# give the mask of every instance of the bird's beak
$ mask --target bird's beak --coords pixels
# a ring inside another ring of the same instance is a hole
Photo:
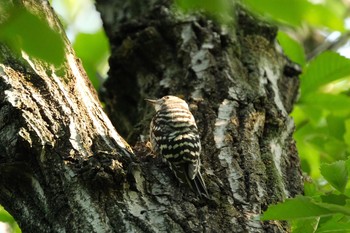
[[[157,100],[149,99],[145,99],[145,101],[149,102],[147,103],[156,104],[157,102]]]

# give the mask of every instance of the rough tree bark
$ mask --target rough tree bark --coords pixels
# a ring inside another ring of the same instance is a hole
[[[112,46],[109,77],[102,94],[109,115],[116,128],[126,136],[132,144],[138,142],[132,151],[128,145],[118,134],[104,113],[80,63],[65,38],[65,66],[57,68],[22,53],[22,57],[18,57],[4,44],[0,44],[2,56],[0,75],[0,202],[16,219],[24,232],[287,232],[287,223],[274,221],[262,222],[255,219],[268,205],[302,193],[302,182],[297,153],[293,137],[293,122],[288,115],[292,108],[298,90],[298,79],[294,74],[292,66],[275,44],[276,29],[252,17],[238,6],[233,10],[236,20],[231,29],[225,30],[209,18],[201,14],[186,16],[171,11],[171,2],[166,0],[144,1],[98,1],[97,5],[104,20],[104,25]],[[202,158],[204,178],[211,196],[210,200],[199,199],[186,187],[180,185],[166,166],[152,157],[144,143],[153,110],[143,102],[145,97],[160,97],[167,94],[180,95],[188,101],[197,120],[201,136],[203,149]],[[48,21],[51,27],[63,34],[61,26],[46,1],[30,0],[19,4]]]
[[[166,213],[159,217],[159,213],[149,211],[147,215],[139,218],[149,218],[154,229],[170,229],[187,232],[282,232],[288,229],[285,223],[256,221],[253,216],[260,214],[268,205],[302,193],[302,183],[297,153],[292,135],[294,128],[293,122],[288,115],[291,111],[297,94],[299,81],[297,76],[298,71],[282,53],[276,42],[277,28],[256,19],[239,6],[231,10],[236,23],[225,28],[203,14],[182,15],[171,10],[173,1],[156,0],[147,3],[136,1],[115,1],[111,3],[104,1],[97,1],[97,6],[102,15],[105,29],[112,45],[109,76],[102,94],[109,115],[119,131],[132,143],[147,137],[147,127],[153,112],[144,102],[144,98],[157,98],[169,94],[182,96],[190,103],[200,130],[203,149],[202,158],[206,182],[215,204],[198,203],[189,198],[189,193],[172,185],[168,185],[171,174],[159,176],[159,167],[155,166],[153,160],[145,160],[150,164],[142,163],[143,177],[151,183],[145,191],[157,198],[155,203],[162,206]]]

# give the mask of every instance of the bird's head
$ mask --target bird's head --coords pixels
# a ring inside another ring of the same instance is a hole
[[[154,100],[152,99],[145,99],[145,100],[153,105],[156,111],[158,111],[163,108],[170,108],[175,107],[178,105],[179,105],[188,109],[188,105],[185,101],[178,97],[169,95],[167,96],[165,96],[159,99]]]

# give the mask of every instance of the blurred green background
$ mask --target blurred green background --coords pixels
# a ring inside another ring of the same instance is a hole
[[[106,76],[109,68],[108,63],[108,58],[110,54],[109,42],[104,32],[99,12],[97,12],[93,0],[52,0],[52,6],[59,16],[66,30],[67,35],[72,44],[77,55],[82,61],[84,67],[95,88],[98,89]]]

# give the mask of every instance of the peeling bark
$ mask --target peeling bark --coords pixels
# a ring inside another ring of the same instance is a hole
[[[297,93],[298,77],[285,73],[285,67],[294,67],[275,46],[276,29],[252,17],[243,9],[236,7],[233,12],[236,18],[234,27],[225,29],[203,14],[185,15],[171,11],[171,4],[168,0],[146,2],[132,1],[99,1],[97,5],[104,19],[104,25],[113,48],[110,63],[111,69],[102,94],[110,117],[116,128],[125,135],[129,135],[129,142],[135,143],[134,152],[116,131],[102,109],[95,93],[69,43],[65,37],[65,63],[59,69],[22,53],[19,58],[4,44],[0,44],[3,58],[0,69],[0,202],[16,219],[24,232],[289,232],[288,224],[276,221],[262,222],[255,219],[268,205],[302,193],[302,183],[298,156],[292,136],[294,128],[293,122],[289,115]],[[190,105],[200,131],[203,149],[202,159],[204,176],[211,199],[200,199],[187,187],[179,184],[167,166],[158,159],[151,156],[143,138],[147,138],[148,125],[153,113],[143,100],[147,97],[160,97],[167,94],[177,95],[186,99]],[[47,20],[52,28],[63,35],[63,30],[52,10],[45,1],[31,0],[20,4]]]

